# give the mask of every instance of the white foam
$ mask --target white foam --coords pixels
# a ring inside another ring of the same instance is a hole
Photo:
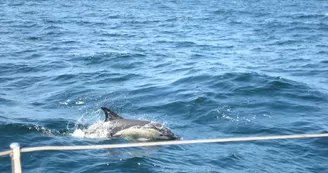
[[[85,103],[84,101],[80,100],[79,100],[74,103],[77,105],[81,105]]]
[[[80,129],[76,129],[71,135],[75,137],[78,137],[83,138],[85,136],[85,132],[84,131]]]

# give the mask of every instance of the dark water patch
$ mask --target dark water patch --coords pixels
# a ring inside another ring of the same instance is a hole
[[[29,29],[41,28],[41,26],[37,23],[32,22],[28,20],[24,20],[24,19],[19,22],[15,22],[10,28],[12,28],[14,32],[18,32],[18,34],[28,34],[32,32]]]
[[[59,70],[68,69],[72,68],[73,65],[72,64],[68,62],[63,60],[58,60],[60,61],[46,61],[38,63],[39,65],[38,64],[37,68],[44,69],[43,73],[44,72],[47,72]]]
[[[11,140],[6,141],[2,141],[4,142],[2,146],[8,149],[9,147],[9,142],[15,141],[17,142],[21,142],[25,140],[30,138],[34,138],[37,136],[41,135],[45,135],[45,138],[51,134],[51,131],[41,126],[38,126],[30,124],[31,125],[25,124],[21,124],[15,123],[17,124],[2,124],[0,127],[1,131],[5,131],[8,133],[3,137],[5,137]]]
[[[43,107],[47,105],[47,103],[34,101],[35,102],[32,102],[29,104],[35,107]]]
[[[37,121],[29,119],[23,118],[19,118],[21,119],[16,119],[17,123],[9,122],[1,122],[0,129],[2,131],[7,131],[6,137],[13,140],[17,142],[31,138],[31,142],[34,141],[37,143],[43,141],[53,140],[53,138],[60,137],[70,136],[71,133],[77,128],[82,129],[86,128],[86,124],[80,124],[76,123],[76,120],[58,119],[50,118],[52,119],[46,119],[42,121]],[[9,142],[8,145],[1,145],[9,148]],[[34,144],[29,144],[30,147]],[[20,136],[22,138],[16,138]],[[10,140],[7,141],[10,142]],[[57,144],[60,145],[62,144]]]
[[[114,69],[120,69],[131,70],[135,69],[140,66],[144,64],[144,62],[139,61],[135,61],[133,62],[128,62],[130,63],[122,62],[118,62],[113,64],[112,67]]]
[[[4,122],[8,121],[8,118],[4,116],[1,116],[2,115],[3,115],[5,114],[1,112],[1,114],[0,115],[0,120],[1,124],[4,124]]]
[[[302,58],[294,58],[290,60],[290,62],[295,63],[309,63],[312,61],[310,59]]]
[[[300,83],[282,78],[278,77],[272,77],[263,75],[259,75],[255,73],[252,74],[246,74],[236,75],[236,77],[228,81],[234,81],[235,85],[231,88],[236,92],[241,92],[238,94],[245,94],[249,93],[251,95],[262,95],[262,94],[275,96],[279,95],[288,96],[292,96],[300,98],[304,98],[306,100],[311,98],[315,100],[318,99],[318,101],[324,101],[322,97],[319,95],[323,94],[307,86],[306,84]],[[297,94],[294,92],[297,91]]]
[[[97,21],[83,20],[79,20],[75,22],[77,23],[76,24],[84,27],[88,27],[101,26],[106,26],[107,23],[101,21]]]
[[[36,77],[30,76],[27,78],[21,78],[21,77],[11,81],[9,84],[6,85],[9,87],[15,87],[22,90],[25,89],[29,89],[31,87],[35,87],[40,82],[44,81],[44,77]]]
[[[293,17],[303,19],[316,19],[321,18],[327,16],[323,14],[317,14],[313,13],[311,14],[301,14],[293,15]]]
[[[37,61],[34,63],[6,63],[0,64],[2,74],[18,76],[22,76],[20,75],[26,76],[36,74],[38,73],[38,75],[44,73],[54,70],[67,68],[72,66],[64,61],[49,61],[37,62]],[[37,54],[33,53],[25,59],[30,60],[34,60],[42,57],[42,54]],[[12,68],[15,68],[15,72],[12,71]]]
[[[43,33],[46,37],[47,33],[52,32],[55,30],[59,30],[64,29],[62,27],[54,25],[47,25],[43,30],[44,32]]]
[[[148,19],[144,20],[140,19],[132,19],[125,22],[122,22],[122,24],[131,24],[137,26],[142,26],[146,25],[146,26],[159,24],[159,23],[163,21],[156,19]]]
[[[34,36],[28,36],[26,39],[30,41],[38,41],[42,39],[42,37]]]
[[[67,23],[67,21],[59,19],[47,17],[44,17],[42,20],[43,24],[48,27],[45,28],[46,30],[51,29],[62,29],[62,27],[61,26],[66,23]]]
[[[328,152],[328,150],[323,146],[326,146],[328,142],[327,138],[318,138],[316,139],[312,139],[310,145],[311,143],[311,147],[314,148],[316,148],[319,152],[314,155],[318,157],[322,157],[324,158]],[[327,133],[327,131],[323,131],[322,133]]]
[[[328,51],[321,50],[317,52],[317,54],[322,55],[327,55],[328,53]]]
[[[86,65],[103,65],[104,68],[108,66],[114,68],[125,68],[130,69],[128,68],[133,68],[141,62],[135,62],[136,58],[141,58],[145,56],[144,54],[123,53],[114,52],[106,52],[95,55],[84,57],[72,60],[75,62],[77,60],[82,60],[82,62]]]
[[[7,99],[0,96],[0,104],[3,106],[7,105],[5,106],[11,106],[16,104],[17,103],[13,100]]]
[[[135,74],[129,74],[111,73],[106,73],[108,72],[104,73],[99,76],[97,76],[98,80],[94,83],[98,84],[102,84],[104,87],[109,86],[107,87],[113,86],[112,84],[117,82],[120,83],[121,83],[132,80],[137,80],[142,78],[142,76]],[[119,87],[118,85],[117,87]],[[116,84],[115,85],[116,87]]]
[[[200,85],[202,82],[211,77],[210,75],[205,75],[205,74],[203,75],[191,76],[187,76],[176,81],[171,84],[171,85],[175,86],[176,85],[180,85],[178,84],[182,85],[186,84],[193,83],[196,85]]]
[[[323,61],[319,62],[321,63],[308,63],[301,66],[301,68],[307,68],[312,70],[313,69],[319,70],[320,69],[324,70],[328,69],[328,67],[324,65],[321,65],[322,62],[325,62]]]
[[[33,73],[40,72],[41,69],[38,69],[36,66],[24,64],[20,64],[14,63],[16,64],[8,63],[3,64],[3,62],[1,65],[2,69],[1,67],[2,71],[1,69],[2,74],[6,74],[11,75],[19,73],[23,73],[24,74],[29,73]],[[16,69],[15,70],[15,72],[12,71],[12,68]]]
[[[144,87],[137,89],[136,89],[130,92],[132,93],[129,94],[136,95],[142,95],[146,93],[157,93],[158,90],[163,91],[167,90],[167,88],[163,88],[156,86],[150,86],[148,87]]]
[[[60,42],[60,44],[67,45],[75,45],[81,42],[77,41],[78,40],[64,40]]]
[[[41,53],[32,53],[29,55],[27,55],[25,59],[28,60],[32,60],[42,58],[44,55]]]
[[[146,106],[147,105],[138,105],[138,110],[145,112],[146,112],[149,114],[153,112],[154,113],[162,113],[163,115],[168,114],[170,114],[168,115],[174,117],[178,115],[182,116],[179,118],[183,118],[188,119],[188,113],[190,109],[190,107],[186,102],[180,101],[174,101],[176,102],[172,102],[165,104],[158,104]],[[158,101],[154,99],[152,102]],[[171,111],[168,111],[169,110]]]
[[[179,42],[175,43],[177,48],[185,48],[186,47],[187,48],[192,47],[197,45],[197,44],[191,41],[182,41],[184,42]]]
[[[328,64],[328,60],[322,60],[321,63],[326,64]]]
[[[95,31],[96,34],[103,37],[112,38],[110,39],[117,38],[117,39],[120,38],[132,37],[136,36],[131,33],[127,32],[109,32],[105,30],[101,30],[99,31]]]
[[[60,75],[52,79],[53,81],[57,81],[62,82],[67,81],[71,83],[74,83],[77,79],[78,81],[78,75],[76,74],[63,74],[61,75]]]

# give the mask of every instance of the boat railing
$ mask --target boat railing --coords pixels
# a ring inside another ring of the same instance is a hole
[[[116,144],[94,145],[90,145],[68,146],[46,146],[34,147],[20,148],[20,145],[17,143],[12,143],[10,146],[11,150],[0,152],[0,156],[10,155],[12,164],[12,173],[22,173],[20,157],[21,153],[29,152],[57,150],[79,150],[102,149],[124,148],[141,147],[159,146],[168,145],[181,145],[190,144],[213,143],[221,143],[234,142],[253,141],[274,140],[291,139],[314,138],[328,137],[328,133],[322,133],[320,134],[307,134],[287,135],[273,136],[251,137],[247,137],[225,138],[211,139],[189,140],[163,141],[157,142],[148,142],[136,143]]]

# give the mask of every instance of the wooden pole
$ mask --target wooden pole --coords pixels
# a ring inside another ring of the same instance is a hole
[[[12,143],[10,146],[10,147],[12,150],[11,156],[12,168],[12,173],[22,173],[21,167],[20,156],[20,145],[17,143]]]

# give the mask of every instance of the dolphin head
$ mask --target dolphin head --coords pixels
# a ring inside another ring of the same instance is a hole
[[[154,138],[160,140],[176,140],[181,138],[175,135],[174,134],[171,130],[161,124],[157,123],[150,123],[146,125],[145,126],[145,127],[153,129],[157,131],[158,133],[155,134]]]

